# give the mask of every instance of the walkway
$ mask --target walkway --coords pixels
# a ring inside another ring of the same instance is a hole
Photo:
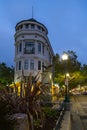
[[[84,130],[83,127],[81,120],[79,115],[81,114],[85,114],[80,105],[73,97],[72,99],[71,112],[71,130]]]

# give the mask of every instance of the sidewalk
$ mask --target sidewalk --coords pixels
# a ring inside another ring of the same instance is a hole
[[[76,103],[73,99],[71,109],[71,130],[84,130],[82,124],[79,114],[79,112],[77,108],[77,101]]]
[[[71,130],[84,130],[79,116],[77,113],[73,112],[71,114]]]

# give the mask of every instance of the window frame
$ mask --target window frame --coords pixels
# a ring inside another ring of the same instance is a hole
[[[20,62],[19,60],[18,69],[19,70],[21,70],[22,64],[21,60]]]
[[[29,24],[25,24],[25,29],[28,29],[29,28]]]
[[[25,45],[24,53],[27,54],[35,54],[35,43],[33,42],[26,42]]]
[[[31,24],[31,29],[35,29],[35,24]]]
[[[22,52],[22,43],[19,43],[19,52]]]
[[[41,70],[41,61],[38,61],[38,70]]]
[[[34,60],[32,58],[30,61],[30,70],[34,70]]]
[[[24,69],[27,70],[28,70],[29,63],[28,59],[25,59],[24,62]]]
[[[42,50],[43,56],[45,51],[45,46],[43,44],[42,46]]]
[[[38,53],[42,54],[41,53],[41,48],[42,50],[41,43],[39,41],[38,46]]]

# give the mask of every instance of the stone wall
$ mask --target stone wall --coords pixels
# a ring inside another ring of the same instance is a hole
[[[14,129],[17,130],[29,130],[29,127],[28,118],[26,114],[18,113],[19,114],[14,114],[12,118],[16,121],[16,124]]]

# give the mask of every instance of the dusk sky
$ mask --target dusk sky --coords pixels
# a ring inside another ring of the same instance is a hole
[[[33,7],[33,18],[42,23],[47,27],[48,31],[48,36],[52,46],[55,54],[57,53],[61,55],[63,51],[73,50],[76,54],[78,57],[79,62],[87,64],[87,0],[0,0],[0,62],[4,62],[9,66],[13,65],[14,67],[14,43],[15,43],[14,39],[15,29],[15,25],[22,20],[26,20],[32,18],[32,5]]]

